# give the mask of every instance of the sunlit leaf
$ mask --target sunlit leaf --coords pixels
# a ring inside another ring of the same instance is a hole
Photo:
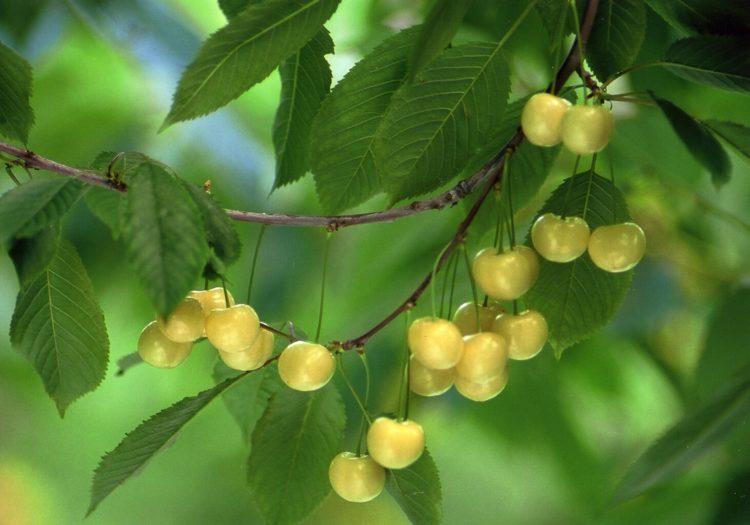
[[[674,74],[691,81],[726,90],[746,93],[750,91],[750,56],[747,52],[747,39],[739,36],[716,36],[712,35],[686,38],[676,42],[667,50],[664,66]]]
[[[443,522],[442,499],[442,490],[437,468],[429,452],[425,450],[419,460],[407,468],[389,471],[387,485],[388,490],[409,518],[414,525],[438,525]]]
[[[29,359],[44,383],[45,389],[56,404],[61,417],[72,402],[84,394],[95,389],[103,379],[108,360],[109,343],[103,316],[84,266],[73,246],[66,241],[61,241],[56,253],[47,267],[18,295],[11,323],[10,336],[13,347]]]
[[[31,95],[32,79],[32,73],[31,66],[23,58],[8,47],[0,43],[0,134],[12,139],[17,139],[25,144],[28,140],[28,133],[34,122],[34,116],[29,101]]]
[[[602,80],[606,79],[611,75],[633,64],[644,40],[646,29],[646,9],[643,0],[603,0],[599,5],[587,48],[587,59],[597,77]]]

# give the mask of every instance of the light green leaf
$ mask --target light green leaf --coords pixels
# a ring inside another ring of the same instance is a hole
[[[310,141],[313,122],[323,100],[330,90],[331,78],[330,67],[324,56],[333,52],[333,43],[327,30],[323,29],[309,42],[297,52],[283,62],[279,68],[282,85],[280,101],[273,126],[273,139],[276,155],[276,172],[274,188],[278,188],[302,178],[310,167]]]
[[[248,481],[259,509],[268,525],[282,525],[296,523],[313,511],[329,493],[328,468],[331,461],[338,451],[345,424],[344,405],[338,392],[332,384],[309,394],[282,387],[272,398],[267,409],[257,424],[252,437],[252,447],[248,463]]]
[[[718,2],[714,0],[646,0],[650,7],[660,16],[671,25],[676,28],[689,33],[706,34],[746,34],[750,25],[750,13],[747,8],[747,2]]]
[[[460,26],[463,18],[471,4],[471,0],[437,0],[431,9],[421,29],[418,37],[409,57],[408,64],[408,79],[412,80],[425,66],[444,50],[451,40]]]
[[[489,141],[496,125],[503,117],[509,89],[509,73],[507,64],[500,52],[501,44],[472,43],[449,49],[429,65],[414,81],[396,94],[380,128],[376,144],[376,152],[380,163],[383,182],[393,202],[409,197],[421,195],[440,187],[458,174],[477,150]]]
[[[91,212],[109,228],[113,239],[117,239],[121,236],[122,227],[120,223],[121,217],[124,213],[124,206],[126,203],[126,199],[123,193],[118,191],[114,191],[106,188],[94,186],[89,186],[84,193],[84,201]]]
[[[137,167],[129,180],[129,188],[126,194],[126,210],[122,218],[123,238],[129,263],[139,278],[157,311],[160,315],[167,315],[187,294],[200,274],[208,258],[208,247],[200,211],[181,182],[159,165],[145,163]]]
[[[377,173],[373,148],[375,139],[393,95],[400,86],[406,72],[406,63],[408,54],[419,30],[418,27],[405,30],[387,39],[355,65],[324,100],[313,125],[311,140],[311,162],[318,196],[325,213],[337,213],[363,202],[382,190],[382,185]]]
[[[745,37],[721,36],[710,35],[686,38],[675,42],[667,51],[664,66],[673,73],[690,81],[726,90],[747,93],[750,89],[750,55],[747,51],[747,41]]]
[[[104,499],[109,496],[112,492],[140,470],[177,435],[180,430],[214,399],[246,375],[240,374],[194,396],[185,398],[141,423],[136,429],[126,435],[116,448],[103,456],[94,474],[91,492],[91,499],[87,515],[91,514]]]
[[[741,124],[732,122],[709,119],[701,122],[716,135],[732,146],[735,150],[746,158],[750,160],[750,128]]]
[[[719,390],[707,401],[686,416],[666,432],[666,434],[648,448],[644,453],[629,469],[617,487],[613,496],[614,502],[620,502],[642,494],[650,489],[663,485],[675,479],[710,449],[718,445],[730,436],[735,427],[745,422],[750,408],[750,374],[746,370],[744,374]]]
[[[218,0],[219,5],[222,11],[227,19],[231,19],[237,15],[249,5],[253,3],[257,3],[263,0]]]
[[[388,471],[387,489],[414,525],[439,525],[443,519],[441,485],[437,468],[426,448],[419,460],[407,468]]]
[[[731,164],[728,156],[718,141],[701,122],[685,112],[679,107],[664,99],[658,97],[651,95],[668,120],[676,133],[696,160],[710,172],[713,183],[717,188],[729,181],[731,170]]]
[[[32,73],[31,66],[23,58],[8,47],[0,43],[0,134],[12,139],[17,139],[26,144],[28,140],[28,133],[34,122],[33,111],[29,102],[32,86]]]
[[[297,51],[314,36],[337,8],[339,0],[268,0],[249,6],[229,21],[227,25],[209,37],[182,76],[174,96],[172,106],[161,129],[177,122],[192,119],[209,113],[225,105],[265,78],[285,59]]]
[[[581,257],[569,263],[562,264],[548,261],[540,257],[540,273],[537,282],[523,298],[527,306],[543,314],[549,324],[549,339],[558,357],[567,348],[591,335],[611,319],[629,290],[633,272],[611,273],[602,270],[595,266],[585,252]],[[540,215],[548,212],[583,217],[592,231],[599,226],[630,221],[627,205],[620,191],[613,187],[610,181],[587,171],[564,181],[553,193],[540,211]],[[528,236],[526,243],[531,246]]]
[[[5,244],[13,238],[22,238],[32,236],[51,224],[60,220],[77,199],[82,189],[82,184],[74,179],[59,177],[54,178],[36,178],[12,189],[0,196],[0,244]]]
[[[14,241],[8,253],[12,260],[18,276],[21,290],[26,288],[45,271],[53,259],[57,251],[60,232],[59,222],[46,227],[32,237],[19,239]]]
[[[66,241],[62,241],[47,268],[18,295],[11,323],[10,336],[13,347],[29,359],[44,383],[45,389],[57,406],[59,412],[62,417],[68,406],[79,397],[97,387],[103,378],[107,366],[109,345],[104,319],[85,268],[74,247]]]
[[[605,80],[615,73],[630,66],[634,63],[645,37],[646,27],[646,8],[643,0],[603,0],[598,7],[595,20],[586,51],[587,59],[598,79]]]

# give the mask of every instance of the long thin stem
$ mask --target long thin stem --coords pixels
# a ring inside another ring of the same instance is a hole
[[[476,284],[473,278],[472,273],[471,264],[465,244],[462,244],[460,248],[464,256],[464,260],[466,267],[471,288],[474,307],[475,311],[477,331],[478,329],[479,331],[481,326],[480,313],[479,297],[478,294]]]
[[[369,407],[370,385],[370,371],[365,351],[363,348],[359,353],[365,372],[365,394],[364,405],[366,414]],[[364,445],[365,454],[367,449],[366,446],[365,433],[368,427],[369,419],[364,413],[361,422],[359,435],[357,443],[357,457],[361,456],[363,447]]]
[[[22,185],[21,184],[15,175],[12,170],[12,166],[10,164],[6,164],[5,168],[6,172],[13,182],[18,186]]]
[[[435,283],[435,278],[449,249],[452,246],[449,244],[442,249],[436,258],[434,263],[432,272],[431,277],[431,291],[432,313],[432,318],[438,318],[437,299],[437,295]]]
[[[371,421],[365,405],[360,398],[347,375],[343,363],[343,354],[339,353],[337,356],[337,362],[340,373],[345,382],[364,417],[369,422]]]
[[[663,66],[669,63],[666,61],[657,60],[657,61],[648,62],[636,64],[619,71],[610,76],[601,86],[602,89],[605,89],[613,82],[618,78],[626,74],[634,72],[639,70],[648,68],[656,66]]]
[[[252,262],[247,292],[246,300],[246,304],[251,304],[251,297],[256,269],[262,242],[265,232],[267,228],[267,225],[261,225],[256,242],[256,244]]]
[[[585,77],[583,70],[583,57],[585,56],[585,52],[581,35],[581,30],[579,18],[576,4],[576,0],[572,0],[570,3],[574,19],[574,24],[576,32],[576,43],[578,47],[578,52],[581,58],[579,65],[581,78],[584,79]],[[587,104],[586,89],[585,82],[582,91],[583,104]]]
[[[458,258],[454,251],[453,257],[454,261],[452,266],[451,275],[451,285],[450,289],[448,305],[447,318],[451,317],[452,308],[453,304],[455,288],[457,272],[458,264],[459,263]],[[448,273],[447,269],[445,273]]]
[[[323,318],[325,297],[327,272],[329,259],[329,255],[331,240],[331,235],[329,232],[326,236],[323,261],[323,266],[321,280],[321,285],[319,306],[317,326],[315,338],[315,342],[318,343],[320,339]]]
[[[405,319],[404,356],[403,372],[401,386],[400,406],[398,416],[399,421],[407,420],[409,411],[410,385],[410,350],[408,344],[406,343],[410,322],[410,312],[406,310],[404,318]]]
[[[440,303],[439,314],[440,318],[444,318],[444,311],[446,292],[448,288],[448,281],[451,274],[451,269],[454,265],[455,253],[449,259],[447,268],[445,272],[441,288],[441,298]],[[448,310],[448,315],[450,315],[450,304]],[[452,300],[452,293],[451,298]]]
[[[510,171],[510,159],[511,155],[509,151],[506,153],[505,172],[505,180],[507,192],[508,211],[509,221],[509,241],[511,249],[515,247],[515,236],[514,213],[512,201],[512,175]]]

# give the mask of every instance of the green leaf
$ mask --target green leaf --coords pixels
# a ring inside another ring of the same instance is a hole
[[[732,146],[735,150],[746,158],[750,160],[750,128],[740,124],[732,122],[709,119],[702,121],[703,125],[707,127],[716,135]]]
[[[32,72],[30,64],[11,49],[0,43],[0,134],[12,139],[17,139],[26,144],[28,140],[28,133],[34,121],[33,111],[29,102],[32,85]]]
[[[562,264],[548,261],[540,257],[540,272],[537,282],[523,298],[527,306],[543,314],[549,324],[549,339],[558,357],[568,347],[590,336],[609,321],[621,304],[629,289],[633,272],[611,273],[602,270],[595,266],[585,252],[581,257],[569,263]],[[630,221],[627,205],[621,193],[608,180],[588,171],[565,180],[552,194],[540,211],[539,215],[549,212],[561,215],[584,217],[592,231],[599,226]],[[531,247],[530,235],[525,242]]]
[[[266,409],[271,396],[282,387],[276,367],[272,366],[267,366],[247,375],[238,382],[234,388],[225,392],[222,396],[223,401],[227,409],[238,425],[242,433],[243,439],[249,445],[252,433],[258,421]],[[213,378],[216,383],[235,376],[240,373],[228,367],[218,357],[213,370]]]
[[[12,189],[0,196],[0,244],[5,244],[13,238],[21,238],[33,236],[51,224],[60,220],[77,199],[82,189],[82,184],[76,180],[68,178],[58,177],[54,178],[36,178]]]
[[[336,10],[339,0],[268,0],[249,6],[229,21],[227,25],[209,37],[199,51],[196,57],[183,73],[174,96],[172,106],[162,128],[174,123],[199,117],[222,107],[268,76],[283,60],[297,51],[317,33],[323,24]]]
[[[441,485],[437,468],[428,451],[426,449],[417,462],[404,469],[394,470],[389,471],[387,485],[387,489],[409,518],[414,525],[439,525],[443,521],[442,502],[442,494]]]
[[[122,220],[123,238],[129,263],[139,278],[158,313],[166,316],[185,297],[200,274],[208,258],[208,247],[200,211],[181,182],[158,164],[140,164],[130,178],[129,191],[125,194],[126,208]]]
[[[728,156],[721,145],[708,129],[698,120],[686,113],[682,109],[668,101],[651,94],[651,96],[668,120],[676,133],[697,161],[710,172],[713,183],[717,188],[729,181],[731,170],[731,164]]]
[[[212,196],[193,184],[182,181],[184,187],[188,190],[199,210],[201,215],[208,245],[225,265],[229,265],[237,260],[241,252],[241,243],[232,221],[224,210]]]
[[[575,28],[572,21],[572,16],[570,13],[570,7],[569,0],[540,0],[535,4],[535,9],[540,18],[547,33],[550,37],[551,51],[555,52],[562,43],[562,37],[573,32]]]
[[[170,169],[161,163],[139,152],[117,152],[105,151],[98,154],[89,168],[98,171],[105,177],[117,181],[126,182],[131,174],[133,174],[140,165],[146,163],[158,164],[168,170]]]
[[[750,13],[747,8],[747,2],[718,2],[714,0],[646,0],[650,7],[669,24],[676,28],[689,33],[708,34],[747,34],[750,23]]]
[[[743,375],[717,392],[706,402],[687,415],[675,425],[662,437],[648,448],[644,453],[629,469],[616,488],[613,498],[615,502],[620,502],[642,494],[650,489],[666,484],[676,478],[706,452],[728,438],[737,425],[744,423],[750,410],[750,374],[746,371]]]
[[[229,19],[233,18],[246,8],[249,4],[261,2],[263,0],[218,0],[219,5],[226,18]]]
[[[458,174],[477,150],[490,140],[496,123],[502,119],[509,90],[509,69],[500,51],[503,41],[498,44],[472,43],[449,49],[427,67],[412,84],[406,86],[396,94],[381,126],[376,144],[376,152],[382,167],[381,171],[384,184],[393,202],[409,197],[421,195],[440,187]]]
[[[185,398],[141,423],[136,429],[126,435],[116,448],[103,456],[94,474],[91,492],[91,499],[87,515],[91,514],[104,499],[109,496],[112,492],[140,470],[177,435],[180,430],[214,399],[246,375],[240,374],[194,396]]]
[[[673,73],[690,81],[726,90],[747,93],[750,89],[750,56],[747,52],[747,41],[744,37],[720,36],[711,35],[686,38],[675,42],[667,51],[664,66]]]
[[[126,203],[126,199],[124,193],[101,187],[91,186],[86,189],[84,196],[84,201],[91,212],[109,228],[112,235],[113,239],[118,239],[122,233],[121,217],[124,213],[124,207]]]
[[[280,101],[273,126],[273,139],[276,155],[276,171],[274,189],[291,183],[303,177],[310,167],[310,141],[313,122],[323,100],[330,90],[331,78],[330,67],[324,56],[333,52],[333,43],[327,30],[323,29],[309,42],[297,52],[283,62],[279,68],[282,85]]]
[[[587,59],[597,77],[601,80],[605,80],[615,73],[629,67],[634,63],[645,37],[646,27],[646,7],[642,0],[603,0],[599,5],[586,52]]]
[[[103,315],[96,299],[93,288],[82,262],[74,247],[66,241],[61,241],[57,251],[47,268],[18,295],[11,323],[10,336],[13,347],[29,359],[44,383],[45,389],[56,404],[61,417],[72,402],[84,394],[95,389],[103,379],[108,360],[109,344]]]
[[[374,153],[374,141],[393,95],[400,86],[406,72],[406,60],[420,28],[416,27],[405,30],[385,40],[353,67],[324,100],[314,122],[311,140],[311,162],[318,196],[325,213],[337,213],[363,202],[383,189],[376,169]]]
[[[408,79],[411,80],[430,62],[446,48],[460,26],[463,18],[471,4],[471,0],[437,0],[431,9],[421,29],[408,61]]]
[[[57,250],[61,226],[57,223],[46,227],[32,237],[14,240],[9,252],[18,276],[21,289],[25,289],[46,270],[53,259]]]
[[[345,423],[344,405],[338,392],[332,384],[309,394],[282,387],[272,398],[267,409],[256,426],[252,439],[252,447],[248,463],[248,481],[261,514],[269,525],[278,525],[296,523],[313,511],[329,493],[328,468],[332,459],[339,451],[339,446]]]

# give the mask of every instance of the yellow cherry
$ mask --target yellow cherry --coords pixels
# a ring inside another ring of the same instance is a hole
[[[489,248],[482,250],[475,256],[472,266],[472,275],[483,292],[493,299],[502,300],[511,300],[519,298],[533,285],[538,275],[538,263],[534,256],[530,255],[528,247],[516,246],[510,250],[498,254],[494,248]]]
[[[603,106],[584,106],[580,105],[568,108],[562,119],[560,132],[562,141],[566,148],[577,155],[583,155],[597,152],[603,149],[609,142],[612,136],[614,125],[614,120],[611,111]]]
[[[646,243],[644,231],[638,225],[632,222],[599,227],[594,230],[589,240],[588,251],[590,257],[596,266],[606,271],[616,273],[630,270],[639,263],[645,253]]]
[[[411,356],[410,360],[409,377],[410,375],[409,386],[411,391],[419,395],[429,397],[437,396],[442,394],[449,390],[453,384],[455,372],[453,368],[441,370],[436,370],[425,367],[420,361]]]
[[[274,337],[273,333],[262,328],[255,342],[245,349],[238,352],[224,352],[219,350],[220,357],[225,364],[232,369],[245,371],[254,370],[262,366],[272,354],[274,343]]]
[[[213,309],[225,308],[228,306],[233,306],[235,303],[234,299],[231,293],[227,289],[226,296],[229,300],[229,304],[227,305],[223,287],[217,287],[207,290],[198,290],[190,292],[189,297],[196,299],[201,304],[206,318]]]
[[[532,96],[525,105],[521,117],[521,126],[524,134],[530,143],[539,146],[554,146],[561,142],[561,120],[571,106],[570,101],[548,93],[539,93]]]
[[[548,335],[548,325],[542,314],[535,310],[527,310],[515,315],[509,313],[498,315],[493,324],[493,331],[503,337],[508,344],[508,358],[516,360],[524,360],[532,358],[540,352],[545,345]]]
[[[467,302],[460,305],[457,309],[453,317],[453,322],[459,329],[462,335],[470,335],[482,331],[490,331],[495,317],[505,311],[501,305],[493,302],[485,306],[476,304],[472,302]],[[477,322],[478,318],[479,324]]]
[[[568,217],[564,218],[552,213],[545,213],[534,222],[531,231],[531,237],[535,249],[544,258],[553,262],[565,263],[576,259],[586,251],[589,238],[589,227],[585,220],[579,217]]]
[[[329,350],[320,344],[302,341],[296,341],[287,346],[280,355],[278,363],[278,368],[281,379],[292,389],[300,391],[312,391],[323,387],[329,382],[335,371],[335,359]]]
[[[206,334],[212,345],[220,351],[229,353],[240,352],[254,343],[260,332],[260,326],[259,319],[254,309],[245,304],[239,304],[226,308],[217,308],[212,310],[206,319]]]
[[[200,303],[195,299],[188,297],[178,304],[175,309],[166,319],[157,315],[157,323],[164,334],[170,339],[176,342],[192,342],[201,337],[204,329],[204,321],[203,312]]]
[[[464,337],[464,352],[463,356],[455,368],[457,376],[472,382],[485,382],[498,375],[506,366],[508,357],[507,344],[503,337],[493,332],[483,332]]]
[[[490,400],[500,394],[506,386],[508,381],[508,368],[502,370],[499,374],[487,381],[481,382],[476,382],[457,377],[455,384],[456,390],[463,396],[471,400],[481,402]]]
[[[337,494],[346,501],[360,503],[370,501],[379,495],[384,488],[386,476],[385,469],[368,455],[358,456],[351,452],[343,452],[334,457],[329,467],[329,479],[332,487]]]
[[[428,368],[439,370],[451,368],[459,361],[463,352],[463,341],[460,331],[451,321],[429,317],[425,317],[416,320],[410,325],[407,336],[409,349],[421,363]]]
[[[385,417],[380,417],[373,421],[367,433],[367,446],[371,457],[379,464],[386,468],[393,469],[399,469],[407,467],[419,459],[424,449],[425,441],[424,432],[420,424],[410,420],[399,421]]]
[[[171,368],[175,367],[184,361],[190,353],[192,348],[192,343],[186,342],[182,343],[171,340],[165,336],[159,327],[157,321],[151,321],[142,331],[139,337],[138,344],[138,353],[143,361],[153,366],[160,368]]]

